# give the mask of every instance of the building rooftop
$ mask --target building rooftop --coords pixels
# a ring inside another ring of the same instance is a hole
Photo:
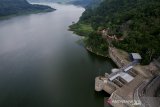
[[[131,53],[133,59],[142,59],[142,58],[139,53]]]
[[[127,73],[121,72],[120,75],[120,77],[124,79],[128,84],[130,82],[135,78],[133,77]]]
[[[117,74],[110,77],[109,80],[112,81],[121,75],[118,73]]]
[[[123,72],[118,72],[118,73],[110,77],[109,80],[112,81],[118,77],[120,77],[126,81],[128,84],[130,82],[135,78],[133,77],[127,73]]]

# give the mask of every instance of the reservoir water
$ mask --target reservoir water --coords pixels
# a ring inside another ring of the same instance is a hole
[[[73,20],[75,23],[79,18],[84,10],[84,8],[71,5],[53,4],[48,4],[57,9],[56,11],[45,13],[34,14],[19,16],[4,20],[0,20],[0,107],[103,107],[104,103],[104,94],[99,94],[94,91],[94,80],[96,76],[102,74],[111,70],[114,66],[109,59],[102,58],[88,52],[83,46],[79,36],[75,35],[70,31],[68,31],[68,26],[72,24]]]

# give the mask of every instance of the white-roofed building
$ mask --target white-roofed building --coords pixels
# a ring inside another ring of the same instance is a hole
[[[138,61],[139,62],[142,58],[139,53],[131,53],[130,56],[131,60],[134,61]]]
[[[109,80],[112,81],[121,75],[118,73],[117,74],[110,77]]]
[[[134,78],[135,77],[133,77],[127,73],[122,72],[121,71],[120,76],[124,81],[128,83],[132,81]]]
[[[124,82],[127,83],[131,82],[134,78],[135,77],[133,77],[127,73],[123,72],[120,72],[114,75],[110,76],[109,80],[112,81],[118,78]]]

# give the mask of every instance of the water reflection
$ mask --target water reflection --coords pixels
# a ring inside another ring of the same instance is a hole
[[[12,18],[8,20],[0,21],[0,96],[0,107],[103,107],[103,96],[96,96],[94,90],[94,79],[100,69],[102,73],[108,71],[114,66],[107,60],[109,59],[100,58],[87,52],[82,45],[80,45],[76,42],[81,38],[71,33],[67,30],[69,25],[74,21],[78,20],[84,10],[83,8],[71,5],[49,4],[58,10],[54,12],[35,14],[20,16]]]

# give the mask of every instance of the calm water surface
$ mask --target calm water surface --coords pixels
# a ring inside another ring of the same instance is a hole
[[[48,13],[33,14],[21,16],[16,17],[0,21],[0,107],[103,107],[103,103],[104,95],[97,94],[94,90],[94,79],[96,75],[102,74],[110,70],[113,66],[109,60],[99,57],[87,52],[83,46],[80,42],[80,37],[67,30],[69,25],[74,21],[78,21],[79,18],[84,10],[83,8],[71,5],[49,4],[58,10]]]

